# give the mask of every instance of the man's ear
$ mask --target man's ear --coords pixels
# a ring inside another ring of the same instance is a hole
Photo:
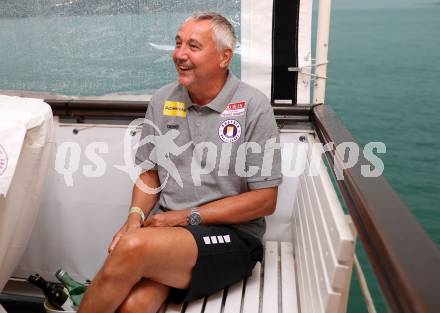
[[[232,59],[233,53],[232,49],[226,48],[228,49],[224,49],[221,54],[220,67],[223,68],[227,68]]]

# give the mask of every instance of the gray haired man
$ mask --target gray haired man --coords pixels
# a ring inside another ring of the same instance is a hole
[[[159,138],[156,133],[158,129],[166,136],[170,132],[176,145],[161,146],[160,140],[139,146],[136,156],[137,163],[142,165],[143,171],[133,189],[131,208],[126,222],[116,234],[109,248],[109,256],[89,287],[79,310],[80,313],[136,312],[155,313],[167,298],[174,302],[189,301],[205,296],[243,279],[250,275],[255,264],[262,259],[263,251],[261,242],[265,229],[264,217],[273,213],[276,204],[277,188],[281,181],[280,150],[274,148],[279,140],[278,131],[269,101],[262,93],[237,79],[228,69],[237,40],[232,25],[222,16],[216,13],[206,12],[194,14],[183,23],[177,32],[173,58],[179,80],[162,88],[154,94],[145,117],[154,123],[155,128],[149,123],[144,124],[141,138]],[[154,188],[163,187],[159,194],[152,194],[142,191],[142,183]],[[169,146],[182,147],[177,153],[165,153],[162,157],[154,151],[165,151]],[[157,203],[162,210],[145,219]],[[165,167],[175,168],[177,172],[170,174]],[[160,157],[167,158],[167,162],[161,162]],[[160,166],[172,162],[174,166]]]

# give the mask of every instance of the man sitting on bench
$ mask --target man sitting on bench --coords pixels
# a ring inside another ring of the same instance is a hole
[[[265,229],[264,216],[274,213],[278,186],[281,182],[279,134],[270,103],[265,95],[236,78],[228,69],[236,43],[235,31],[229,21],[217,13],[206,12],[194,14],[183,23],[177,32],[173,58],[179,80],[162,88],[155,93],[148,107],[136,159],[143,169],[133,189],[131,208],[126,222],[116,234],[109,248],[109,256],[89,287],[79,309],[79,313],[140,312],[155,313],[167,299],[174,302],[189,301],[208,295],[249,276],[254,266],[263,256],[262,239]],[[161,209],[145,219],[157,202]],[[152,189],[161,192],[153,194]]]

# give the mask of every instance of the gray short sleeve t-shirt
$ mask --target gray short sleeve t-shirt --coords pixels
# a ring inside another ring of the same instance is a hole
[[[246,191],[277,186],[281,183],[281,155],[279,147],[279,133],[270,103],[266,96],[256,89],[242,82],[230,72],[224,87],[213,101],[203,106],[192,103],[186,88],[175,82],[158,90],[152,98],[146,113],[146,121],[144,121],[139,147],[136,154],[136,163],[146,170],[157,169],[162,188],[159,199],[159,205],[172,210],[184,209],[202,205],[229,196],[238,195]],[[265,221],[263,217],[246,223],[231,225],[261,239],[265,231]]]

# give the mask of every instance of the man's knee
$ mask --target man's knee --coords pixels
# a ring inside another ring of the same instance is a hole
[[[143,301],[139,301],[139,299],[135,296],[129,295],[125,300],[119,307],[117,312],[120,313],[136,313],[141,312],[150,313],[157,313],[150,310],[149,311],[149,306],[145,304],[145,300]]]
[[[148,242],[148,238],[141,238],[141,234],[137,230],[129,233],[122,236],[120,240],[115,248],[116,253],[124,255],[124,257],[128,258],[132,256],[137,257],[141,256],[149,246]]]
[[[129,273],[134,274],[141,275],[142,269],[146,264],[145,263],[149,259],[144,257],[148,252],[150,246],[148,238],[142,238],[139,232],[135,231],[122,236],[112,253],[110,254],[108,259],[102,270],[103,278],[112,278],[122,276],[126,277]],[[137,268],[140,273],[135,273]]]
[[[120,306],[118,310],[119,313],[135,313],[139,312],[146,313],[156,313],[165,300],[167,296],[169,291],[169,287],[163,285],[153,281],[146,280],[142,280],[133,288],[127,297],[124,301]]]
[[[117,313],[134,313],[139,311],[139,307],[136,303],[136,302],[132,297],[128,296],[125,300],[119,307],[117,311]]]
[[[128,296],[125,300],[120,306],[117,311],[117,313],[141,313],[139,312],[146,313],[156,313],[158,309],[157,304],[152,301],[151,305],[145,302],[147,302],[144,298],[141,302],[136,296]]]

